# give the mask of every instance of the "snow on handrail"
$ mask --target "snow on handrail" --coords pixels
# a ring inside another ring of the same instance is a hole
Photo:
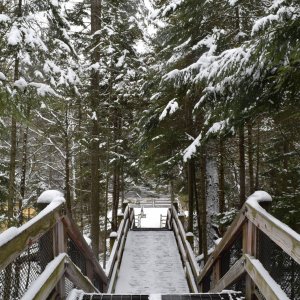
[[[298,263],[300,263],[300,235],[285,224],[280,221],[267,212],[260,204],[264,202],[271,202],[272,198],[269,194],[263,191],[258,191],[249,196],[241,210],[234,220],[222,239],[213,252],[206,263],[198,279],[200,287],[204,279],[212,272],[214,276],[210,290],[217,291],[226,288],[236,280],[241,272],[246,272],[251,278],[255,285],[259,288],[261,293],[268,299],[287,299],[285,294],[278,286],[275,290],[272,285],[274,281],[270,276],[266,277],[267,272],[257,259],[250,255],[256,255],[255,248],[257,236],[256,231],[261,230],[283,250],[289,255]],[[241,231],[243,235],[243,250],[244,254],[236,264],[230,268],[224,276],[220,279],[220,259],[223,252],[228,250]],[[245,286],[251,290],[246,290],[246,294],[252,293],[254,285]],[[277,292],[280,292],[280,297],[272,298]],[[240,263],[243,261],[247,263]]]
[[[179,250],[187,272],[187,278],[194,293],[198,291],[196,282],[198,277],[200,273],[200,269],[199,266],[196,261],[195,256],[189,243],[186,238],[186,234],[182,224],[178,217],[178,215],[177,211],[173,205],[172,207],[171,214],[174,233],[177,240]]]
[[[86,292],[99,292],[89,279],[89,278],[83,275],[81,271],[72,261],[66,253],[62,253],[57,256],[50,262],[48,264],[45,269],[39,277],[31,284],[29,288],[20,300],[39,300],[46,299],[61,279],[64,274],[66,273],[70,279],[72,276],[76,282],[76,286],[82,289]]]
[[[0,260],[0,270],[3,269],[19,255],[27,246],[31,244],[35,241],[52,227],[56,224],[58,218],[60,218],[62,214],[61,213],[64,203],[64,198],[56,198],[45,208],[41,212],[28,222],[18,228],[12,227],[0,234],[0,249],[1,253]]]
[[[259,202],[268,202],[272,201],[271,196],[267,193],[263,191],[257,191],[248,198],[245,204],[246,208],[246,216],[251,222],[268,236],[274,242],[284,251],[290,256],[300,265],[300,235],[288,226],[267,212],[264,208],[260,206]]]
[[[124,216],[120,223],[117,233],[117,238],[114,244],[107,264],[106,273],[110,281],[112,275],[116,260],[118,259],[118,251],[120,247],[124,235],[124,230],[126,225],[126,221],[131,222],[129,221],[130,219],[129,206],[127,205],[124,212]],[[125,232],[126,235],[128,233],[126,232]]]

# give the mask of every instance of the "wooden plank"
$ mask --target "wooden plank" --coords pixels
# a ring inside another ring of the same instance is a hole
[[[177,212],[174,206],[173,207],[173,214],[174,218],[172,220],[176,219],[175,220],[181,239],[183,246],[184,246],[187,258],[188,259],[194,275],[196,279],[200,274],[200,268],[197,262],[193,251],[190,244],[189,243],[186,239],[186,234],[182,224],[178,217]]]
[[[125,219],[127,220],[123,219],[120,225],[121,229],[120,227],[118,231],[118,236],[117,240],[114,245],[111,256],[110,255],[108,266],[109,266],[108,271],[108,275],[109,283],[108,292],[112,290],[114,288],[116,276],[117,276],[117,271],[119,267],[121,261],[121,257],[123,252],[126,239],[130,226],[130,222],[129,218]]]
[[[198,278],[200,274],[200,268],[196,260],[196,258],[192,249],[191,246],[187,240],[185,240],[187,250],[187,254],[193,273],[195,278]]]
[[[69,257],[67,257],[66,260],[67,264],[66,265],[66,277],[73,283],[74,283],[76,287],[81,289],[85,292],[89,292],[92,293],[94,292],[99,293],[98,289],[96,288],[88,278],[89,277],[84,276],[79,268],[73,263]]]
[[[198,289],[197,285],[195,281],[195,277],[194,276],[189,262],[187,262],[186,265],[186,276],[190,286],[191,292],[192,293],[197,293],[199,292]]]
[[[60,279],[64,275],[65,269],[65,259],[67,256],[67,254],[61,254],[57,257],[47,265],[46,269],[45,269],[35,282],[33,282],[27,291],[21,299],[24,300],[42,300],[46,299],[55,287]]]
[[[173,226],[173,230],[176,238],[179,250],[183,263],[183,265],[185,265],[187,260],[187,257],[186,252],[181,239],[178,231],[177,225],[174,219],[172,219]]]
[[[129,221],[127,218],[126,223],[124,233],[121,238],[119,247],[117,253],[117,255],[114,262],[113,267],[110,278],[109,285],[107,293],[112,293],[115,287],[117,277],[119,268],[121,263],[121,260],[125,245],[127,234],[129,230]]]
[[[53,239],[54,257],[60,254],[60,253],[64,253],[67,252],[67,246],[64,226],[61,220],[59,220],[56,224],[53,229]],[[65,298],[65,291],[66,293],[65,286],[65,279],[64,274],[61,279],[59,281],[56,287],[56,289],[61,298]]]
[[[285,224],[275,218],[265,210],[263,209],[257,203],[256,207],[250,203],[246,202],[246,209],[247,207],[246,214],[247,218],[258,228],[262,231],[275,243],[284,251],[289,255],[300,265],[300,235],[293,230]]]
[[[243,252],[247,254],[255,257],[256,255],[256,238],[257,240],[256,233],[256,228],[253,223],[248,220],[244,225],[243,232]],[[247,273],[245,280],[245,293],[246,299],[252,299],[255,291],[255,286],[250,276]]]
[[[258,260],[251,256],[247,254],[244,255],[245,259],[245,269],[259,289],[262,294],[266,299],[279,300],[287,300],[289,299],[282,289],[281,288],[274,280],[269,274]]]
[[[221,253],[229,247],[230,247],[232,243],[236,238],[242,229],[241,227],[244,222],[246,221],[245,212],[245,206],[244,206],[236,217],[231,225],[224,235],[224,236],[213,252],[209,257],[203,269],[198,278],[198,284],[201,284],[201,282],[211,269],[214,264],[219,257]]]
[[[4,269],[7,265],[13,261],[29,246],[35,242],[44,234],[53,228],[59,218],[61,217],[64,204],[60,203],[53,210],[46,213],[43,213],[44,210],[29,222],[16,229],[20,232],[11,239],[7,241],[0,246],[0,253],[1,251],[0,260],[0,270]]]
[[[67,233],[72,240],[76,245],[84,256],[87,261],[89,261],[94,271],[101,280],[103,283],[104,287],[106,287],[108,283],[108,279],[104,271],[100,265],[92,250],[82,235],[79,229],[73,220],[67,216],[62,217],[62,221],[67,231]]]
[[[225,289],[233,283],[245,272],[244,265],[245,258],[243,257],[241,257],[228,271],[214,286],[209,292],[216,293],[220,292]]]

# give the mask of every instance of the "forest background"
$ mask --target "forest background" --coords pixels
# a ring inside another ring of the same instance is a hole
[[[75,0],[68,1],[4,0],[0,4],[0,218],[1,229],[26,222],[38,196],[46,189],[56,189],[64,191],[67,209],[79,225],[91,235],[93,252],[99,253],[108,234],[104,229],[108,211],[112,211],[111,230],[117,229],[117,209],[125,199],[125,193],[136,185],[168,187],[172,201],[178,199],[189,212],[187,229],[198,237],[199,252],[205,255],[215,239],[222,235],[248,196],[256,190],[265,190],[273,196],[272,213],[295,230],[300,232],[300,187],[300,4],[298,0],[214,0],[141,0],[137,1]]]

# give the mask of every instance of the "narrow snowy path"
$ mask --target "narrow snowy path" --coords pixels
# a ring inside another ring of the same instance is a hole
[[[169,231],[130,231],[128,234],[115,291],[116,294],[154,294],[177,293],[189,293],[189,289],[187,283],[176,243],[173,232]]]

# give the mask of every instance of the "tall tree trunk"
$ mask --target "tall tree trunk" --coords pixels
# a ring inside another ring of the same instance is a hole
[[[194,187],[194,191],[196,210],[197,216],[198,234],[198,253],[200,256],[202,249],[202,226],[201,221],[200,206],[200,202],[198,192],[197,180],[196,173],[196,165],[195,167],[195,174]]]
[[[18,206],[19,212],[19,217],[18,215],[19,221],[19,225],[23,225],[23,202],[25,197],[26,183],[27,162],[27,156],[28,138],[28,134],[29,128],[27,125],[24,130],[23,136],[22,155],[21,173],[20,186],[20,191],[19,208]],[[28,105],[25,115],[28,121],[30,118],[30,106]]]
[[[245,187],[245,145],[244,126],[244,122],[239,128],[239,183],[240,187],[239,202],[239,209],[242,207],[245,201],[246,196]]]
[[[194,187],[195,167],[194,160],[193,158],[188,161],[188,196],[189,212],[188,225],[188,229],[187,227],[188,232],[193,232],[193,222],[194,202]]]
[[[257,128],[256,145],[256,167],[255,184],[255,190],[259,190],[259,175],[260,167],[259,169],[260,163],[260,122],[258,122]]]
[[[207,144],[206,149],[206,203],[207,215],[206,219],[207,225],[207,242],[208,248],[214,247],[214,238],[218,233],[216,229],[216,224],[214,224],[214,217],[219,211],[219,192],[218,194],[219,186],[219,182],[218,169],[217,162],[214,155],[214,149],[216,148],[216,144],[213,140]]]
[[[92,248],[94,253],[98,258],[99,250],[99,238],[100,228],[99,215],[100,205],[99,201],[100,187],[100,178],[99,171],[100,167],[99,152],[99,126],[98,119],[100,91],[99,85],[100,77],[98,70],[93,70],[91,74],[91,92],[90,94],[91,108],[93,115],[91,127],[90,161],[91,169],[91,232]],[[92,35],[97,31],[101,29],[101,0],[91,0],[91,33]],[[91,60],[92,64],[98,63],[100,59],[100,51],[96,35],[92,39],[92,53]]]
[[[83,143],[79,142],[78,160],[78,167],[79,169],[77,178],[78,186],[78,193],[77,191],[79,201],[80,211],[79,215],[80,221],[80,225],[81,233],[83,233],[84,225],[83,215],[84,210],[83,199],[83,171],[82,144]],[[80,97],[78,100],[78,127],[79,139],[81,139],[82,135],[82,103]]]
[[[223,213],[225,210],[225,179],[224,162],[225,150],[224,141],[222,137],[220,138],[219,147],[219,156],[220,154],[219,161],[219,209],[220,213]]]
[[[204,256],[204,262],[206,262],[208,258],[207,234],[207,224],[206,215],[207,211],[206,204],[206,154],[203,145],[201,151],[200,156],[201,154],[200,161],[200,208],[201,226],[202,232],[201,236],[202,244],[202,252]]]
[[[64,138],[65,142],[65,195],[67,211],[72,217],[71,204],[71,196],[70,177],[70,148],[69,129],[69,124],[68,113],[69,107],[68,109],[68,104],[66,104],[65,113],[65,129],[64,134],[65,134]]]
[[[119,188],[120,182],[120,178],[119,180],[120,175],[118,163],[116,163],[114,167],[113,180],[113,199],[112,218],[112,229],[113,231],[117,231],[118,226],[117,221],[117,217],[119,202],[119,194],[120,190]]]
[[[11,132],[10,141],[11,145],[10,152],[9,175],[8,190],[8,209],[7,213],[8,219],[8,227],[12,226],[14,222],[13,219],[15,196],[15,188],[16,166],[17,144],[17,122],[13,112],[12,114],[11,121]],[[12,265],[9,265],[5,270],[4,291],[3,300],[10,299],[11,292],[12,276]],[[14,81],[18,80],[20,76],[19,71],[19,63],[20,65],[19,54],[17,50],[14,59],[15,59],[14,70]],[[17,17],[22,18],[22,0],[18,0]]]
[[[108,211],[108,198],[109,180],[110,175],[109,172],[109,137],[107,137],[107,142],[106,161],[106,175],[105,194],[105,213],[104,218],[105,216],[104,227],[104,247],[103,251],[104,251],[103,260],[103,264],[104,270],[106,267],[106,257],[107,247],[106,242],[107,234],[108,216],[107,217]]]
[[[254,175],[253,156],[253,143],[252,136],[253,138],[252,129],[252,123],[250,120],[247,125],[248,135],[248,155],[249,173],[249,188],[250,194],[254,193],[255,190],[254,185]]]

